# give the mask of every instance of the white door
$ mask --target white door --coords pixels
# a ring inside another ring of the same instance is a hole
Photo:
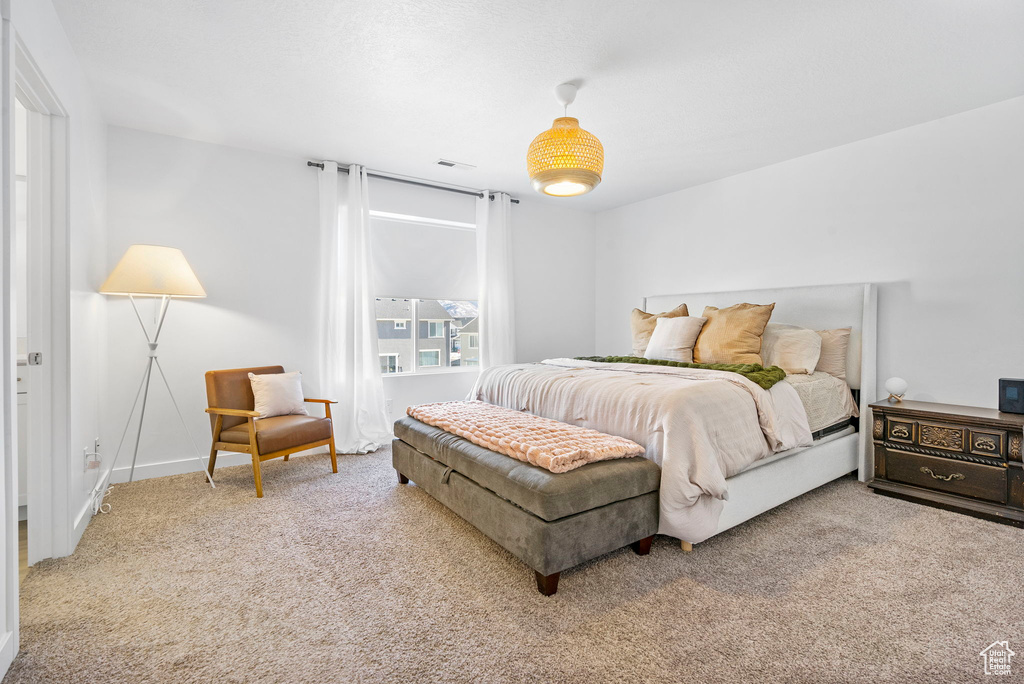
[[[27,240],[26,307],[27,336],[25,344],[25,366],[19,367],[27,372],[28,386],[27,398],[28,416],[27,453],[19,457],[19,463],[26,466],[25,476],[28,522],[28,562],[30,566],[52,554],[52,533],[50,459],[45,456],[53,453],[52,382],[53,350],[51,342],[52,303],[51,298],[51,151],[50,147],[51,117],[33,109],[33,103],[25,102],[27,119]]]

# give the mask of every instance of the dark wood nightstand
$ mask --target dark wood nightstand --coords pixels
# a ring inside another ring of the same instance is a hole
[[[1022,457],[1024,415],[1004,413],[991,409],[914,401],[894,403],[883,401],[871,404],[874,453],[874,478],[867,483],[877,492],[1024,527],[1024,464]]]

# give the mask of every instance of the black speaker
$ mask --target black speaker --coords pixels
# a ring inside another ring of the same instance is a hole
[[[1024,414],[1024,379],[1019,379],[1001,378],[999,381],[999,411],[1004,412],[1018,414]]]

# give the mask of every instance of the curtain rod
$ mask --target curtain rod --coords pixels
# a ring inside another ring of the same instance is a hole
[[[453,187],[427,181],[394,176],[379,172],[367,171],[368,177],[395,182],[441,190],[455,193],[469,195],[481,198],[484,196],[484,192]],[[325,168],[323,162],[307,161],[307,167]],[[343,166],[339,165],[338,172],[349,173],[348,168]],[[514,204],[519,204],[521,200],[514,198],[510,198],[510,202]],[[494,200],[493,193],[489,199]]]

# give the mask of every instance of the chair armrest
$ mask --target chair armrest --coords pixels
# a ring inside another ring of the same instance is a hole
[[[310,403],[334,404],[339,403],[336,401],[324,399],[305,398],[304,401]]]
[[[207,413],[225,415],[230,416],[259,418],[260,414],[257,411],[209,407],[211,408],[204,409]]]

